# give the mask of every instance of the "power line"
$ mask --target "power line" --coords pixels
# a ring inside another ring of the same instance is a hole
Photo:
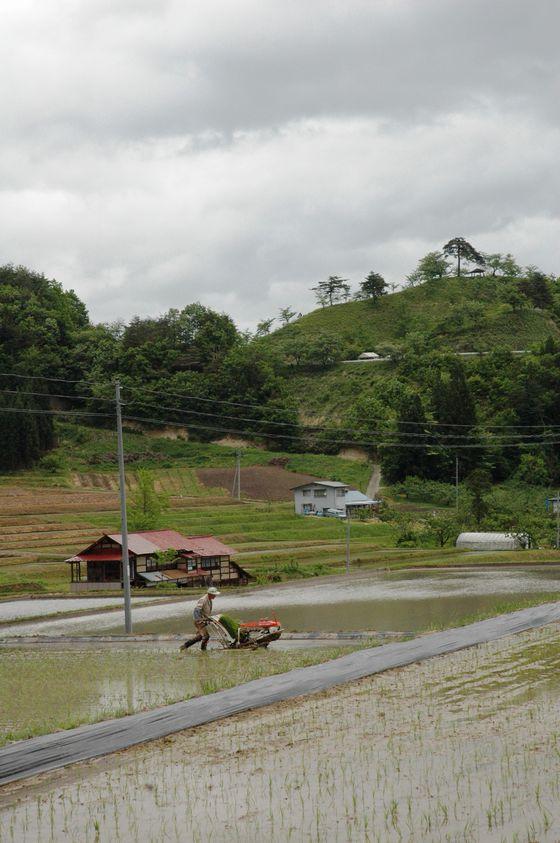
[[[392,439],[409,437],[422,438],[430,441],[422,443],[402,442],[401,447],[408,447],[415,443],[419,447],[439,447],[453,449],[464,447],[482,447],[494,444],[499,447],[512,447],[516,444],[524,445],[554,444],[549,438],[555,435],[552,431],[546,431],[541,434],[527,434],[519,433],[486,435],[482,434],[461,435],[454,434],[423,433],[380,430],[374,431],[364,431],[348,428],[301,427],[296,423],[232,416],[193,410],[187,410],[159,405],[158,409],[178,413],[197,415],[217,419],[227,419],[231,421],[263,425],[274,425],[282,427],[295,427],[302,430],[302,435],[293,436],[287,433],[275,434],[255,430],[243,431],[236,428],[222,428],[228,432],[235,432],[255,436],[301,440],[303,435],[317,435],[325,432],[355,434],[362,436],[370,436],[374,439],[388,437]],[[112,418],[112,414],[91,411],[47,410],[36,408],[0,408],[0,411],[42,413],[52,415],[82,415],[86,416]],[[370,447],[374,444],[387,447],[390,442],[360,442],[355,439],[337,439],[322,439],[325,444],[362,444]],[[84,400],[90,400],[90,396],[70,396],[64,395],[54,396],[47,393],[41,393],[0,390],[10,394],[29,395]],[[189,419],[176,425],[210,430],[219,429],[193,424]],[[151,421],[150,417],[138,416],[125,416],[124,418],[140,421]],[[503,443],[501,439],[510,439],[518,436],[520,441],[507,444]],[[468,445],[456,440],[475,440],[475,444]],[[169,420],[161,420],[161,424],[174,424]],[[100,398],[103,400],[114,404],[114,399]]]
[[[81,383],[98,386],[106,386],[109,384],[101,384],[98,382],[81,379],[74,380],[72,379],[58,378],[41,375],[26,375],[12,372],[8,373],[4,372],[0,372],[0,377],[8,377],[27,380],[41,380],[51,382],[70,383],[72,384]]]
[[[207,398],[186,393],[177,393],[151,389],[147,387],[138,388],[132,387],[122,387],[130,392],[143,394],[147,392],[152,394],[179,398],[214,404],[262,410],[265,405],[250,404],[228,401],[224,399]],[[81,383],[106,389],[113,386],[110,382],[89,381],[84,379],[74,379],[57,378],[40,375],[23,375],[15,373],[0,372],[0,377],[74,384]],[[488,430],[510,430],[515,435],[514,430],[543,430],[543,434],[547,431],[560,429],[560,424],[547,424],[543,422],[539,424],[515,424],[511,425],[499,424],[481,423],[480,426]],[[447,429],[472,429],[474,425],[458,423],[447,423],[428,420],[422,422],[402,421],[397,422],[401,426],[442,428]],[[57,397],[69,399],[76,398],[84,400],[96,400],[107,401],[113,403],[114,399],[95,396],[74,396],[66,394],[37,393],[17,391],[18,394],[41,395],[45,397]],[[344,430],[349,431],[352,429],[330,428],[317,426],[313,429],[324,430]],[[168,408],[174,411],[180,412],[179,408]],[[286,425],[290,422],[279,422],[279,424]],[[385,420],[375,419],[384,423]],[[193,409],[187,412],[195,412]],[[455,438],[460,436],[456,433]],[[429,436],[432,434],[423,434]]]
[[[113,413],[102,413],[83,410],[49,410],[37,408],[26,408],[0,407],[0,413],[9,413],[39,415],[103,418],[114,418]],[[415,442],[400,442],[383,441],[375,443],[376,447],[387,448],[395,447],[425,449],[425,448],[458,450],[488,448],[492,443],[457,444],[436,442],[438,441],[421,443]],[[188,426],[194,429],[203,430],[211,432],[243,435],[263,438],[301,440],[301,437],[288,434],[277,434],[260,431],[245,431],[238,428],[193,424],[189,422]],[[560,444],[560,439],[542,438],[538,441],[495,442],[497,448],[518,448]],[[184,428],[187,424],[165,419],[141,416],[125,415],[123,419],[129,421],[166,426],[171,426]],[[353,439],[321,439],[324,444],[372,447],[372,442]]]
[[[85,410],[82,411],[78,410],[50,410],[39,408],[17,408],[0,406],[0,414],[5,413],[24,413],[35,415],[48,415],[55,416],[59,415],[64,416],[84,416],[114,418],[113,413],[105,413],[93,412]]]
[[[315,425],[301,425],[297,422],[279,421],[263,418],[251,418],[214,413],[209,413],[198,410],[157,405],[157,409],[168,412],[187,414],[199,416],[258,424],[297,428],[305,432],[310,432],[355,433],[362,436],[372,436],[411,437],[431,439],[438,437],[446,439],[459,440],[484,439],[495,441],[501,438],[510,438],[517,436],[529,439],[536,439],[553,434],[545,430],[542,434],[528,434],[511,432],[510,434],[459,434],[426,432],[422,433],[382,430],[361,430],[354,428],[332,428]],[[142,402],[142,406],[153,407],[156,405]],[[139,401],[131,402],[138,405]],[[454,443],[448,443],[450,447]]]
[[[239,430],[235,428],[194,424],[188,423],[190,428],[215,432],[251,436],[264,438],[285,439],[301,441],[301,437],[288,434],[278,434],[263,432]],[[429,448],[429,447],[442,449],[446,447],[452,450],[487,448],[488,444],[479,443],[475,444],[450,445],[446,446],[442,443],[377,442],[375,447]],[[184,428],[187,424],[163,419],[124,415],[123,420],[134,421],[142,423],[152,423],[165,426],[171,426]],[[497,447],[503,448],[518,447],[533,447],[537,445],[551,445],[560,444],[560,439],[535,442],[496,443]],[[373,443],[369,441],[363,441],[339,439],[334,440],[322,439],[322,443],[327,444],[371,447]]]
[[[91,400],[109,402],[115,404],[115,398],[107,398],[100,396],[95,396],[91,395],[87,396],[62,393],[49,393],[30,391],[16,390],[0,389],[0,393],[5,394],[31,396],[49,398],[58,398],[70,400]]]

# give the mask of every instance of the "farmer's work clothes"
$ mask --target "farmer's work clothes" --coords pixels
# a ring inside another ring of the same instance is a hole
[[[212,602],[209,596],[206,594],[197,601],[193,613],[193,618],[195,622],[208,619],[211,615],[212,611]]]
[[[206,621],[194,621],[198,636],[200,636],[203,643],[208,641],[210,636],[207,628]]]

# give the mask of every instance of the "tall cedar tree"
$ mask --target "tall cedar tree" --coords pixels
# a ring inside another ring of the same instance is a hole
[[[10,396],[10,400],[5,402],[5,406],[16,410],[18,412],[3,412],[0,406],[0,470],[9,471],[29,467],[41,457],[45,452],[53,447],[55,443],[52,416],[31,412],[41,408],[25,396],[17,394]]]
[[[460,452],[454,447],[466,443],[475,444],[476,440],[472,439],[466,440],[465,436],[472,436],[476,426],[476,408],[466,376],[464,367],[460,359],[450,362],[447,372],[439,372],[432,390],[432,404],[435,420],[439,423],[435,436],[442,449],[441,458],[438,462],[438,473],[443,481],[450,482],[454,473],[455,455]],[[468,470],[479,461],[480,453],[479,449],[463,449],[460,453],[460,460],[464,470]]]
[[[457,277],[461,277],[461,261],[465,261],[474,263],[478,266],[483,267],[485,263],[484,257],[467,241],[462,237],[455,237],[443,246],[443,255],[457,258]]]
[[[381,453],[383,475],[390,483],[404,480],[408,476],[417,476],[425,479],[430,476],[431,463],[430,448],[422,434],[426,434],[426,418],[419,395],[415,393],[409,393],[402,399],[397,420],[396,430],[399,435],[395,439],[396,447],[383,448]]]

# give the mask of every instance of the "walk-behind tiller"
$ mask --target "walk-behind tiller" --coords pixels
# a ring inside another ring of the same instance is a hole
[[[228,616],[222,615],[214,615],[209,618],[207,625],[211,640],[215,641],[225,649],[249,649],[266,648],[272,642],[279,639],[282,633],[282,628],[279,621],[275,618],[271,619],[265,618],[254,621],[242,622],[238,623]]]

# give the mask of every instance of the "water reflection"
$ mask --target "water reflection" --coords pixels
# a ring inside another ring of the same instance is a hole
[[[505,570],[486,569],[473,571],[460,571],[386,573],[326,582],[308,580],[295,585],[263,589],[232,596],[220,597],[218,610],[251,619],[276,612],[286,629],[306,631],[390,630],[401,631],[416,631],[491,609],[505,600],[560,592],[560,569]],[[136,632],[180,632],[190,625],[190,604],[176,604],[172,606],[148,607],[136,611],[135,628]]]
[[[253,589],[233,595],[223,594],[216,605],[216,610],[249,620],[276,612],[287,630],[316,631],[378,630],[416,631],[433,625],[448,624],[459,618],[489,610],[504,601],[560,592],[560,567],[536,567],[528,569],[490,569],[369,573],[321,580],[313,579],[269,588]],[[86,635],[122,633],[124,622],[122,612],[101,615],[31,623],[1,628],[0,636],[19,635]],[[193,597],[171,603],[136,606],[133,610],[134,632],[183,633],[191,630]]]

